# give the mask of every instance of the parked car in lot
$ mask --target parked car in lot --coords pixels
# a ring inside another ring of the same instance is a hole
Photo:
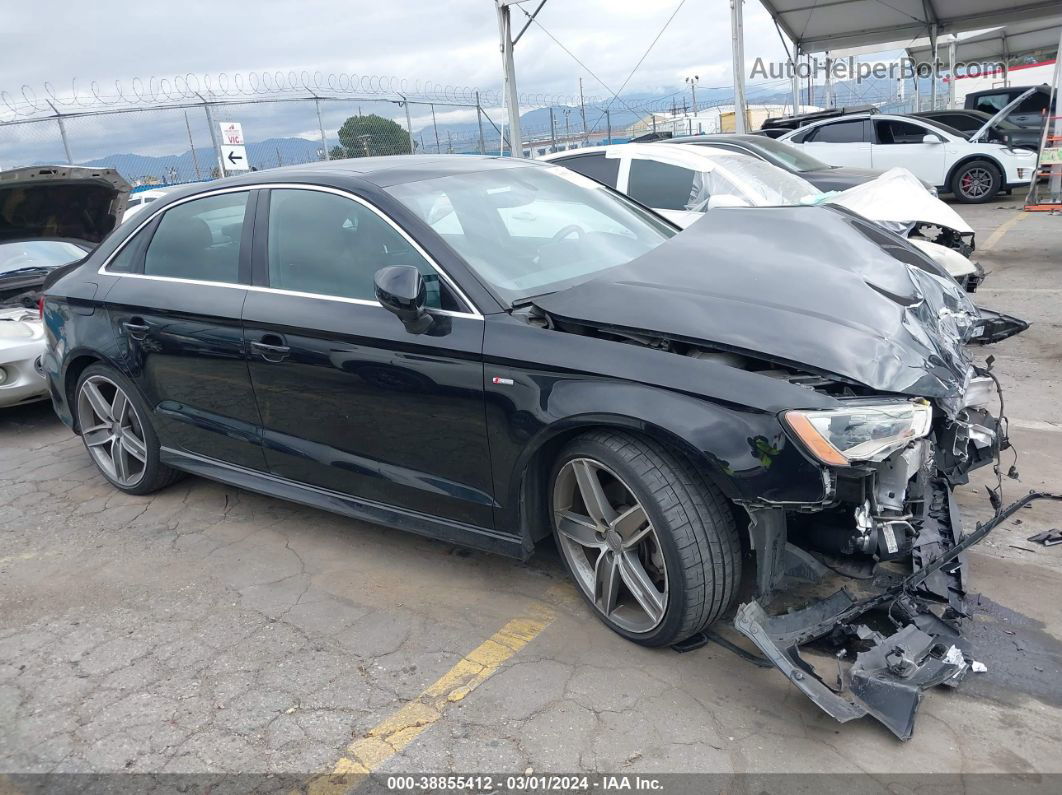
[[[1021,127],[1003,119],[993,121],[994,115],[982,111],[957,109],[947,110],[927,111],[911,114],[911,118],[923,118],[949,126],[963,133],[968,137],[978,133],[985,125],[989,125],[985,139],[989,142],[1038,151],[1041,143],[1041,128]]]
[[[807,181],[821,191],[842,191],[873,180],[882,174],[884,170],[858,168],[830,165],[815,158],[798,148],[762,135],[710,134],[706,135],[679,136],[667,139],[667,143],[700,145],[748,155],[765,161]],[[928,183],[923,184],[931,194],[936,195],[936,188]]]
[[[134,224],[123,225],[85,261],[47,283],[44,309],[48,342],[44,363],[56,412],[81,438],[102,475],[122,492],[147,495],[187,472],[370,521],[521,558],[552,533],[575,583],[604,624],[632,641],[657,647],[687,638],[728,613],[737,596],[745,548],[755,549],[758,596],[738,609],[738,626],[785,669],[800,643],[779,647],[764,608],[795,554],[813,569],[812,549],[861,561],[895,561],[899,575],[867,603],[831,596],[801,641],[858,631],[864,649],[911,648],[902,677],[865,655],[839,660],[877,685],[853,694],[845,719],[869,712],[908,737],[907,723],[882,715],[881,702],[918,689],[963,676],[968,665],[943,620],[919,617],[937,598],[961,611],[966,573],[958,555],[980,535],[963,536],[950,487],[996,456],[1007,440],[990,404],[992,382],[972,363],[964,344],[1018,332],[1025,323],[977,309],[950,277],[920,250],[852,213],[826,207],[731,208],[681,231],[656,214],[570,170],[535,162],[468,156],[407,156],[339,161],[262,172],[203,185],[159,200]],[[887,602],[896,633],[862,632],[859,615]],[[809,668],[797,687],[827,689]]]
[[[48,397],[47,384],[35,365],[44,350],[44,332],[37,309],[41,288],[46,278],[60,267],[82,259],[114,226],[114,220],[121,213],[128,190],[128,184],[115,171],[64,166],[24,168],[0,172],[0,408]]]
[[[1041,130],[1044,123],[1044,118],[1049,112],[1051,90],[1047,84],[1036,86],[1018,86],[998,87],[969,93],[965,96],[964,105],[966,109],[995,114],[1004,109],[1016,100],[1021,100],[1012,108],[1007,109],[1004,120],[1019,127]]]
[[[124,221],[134,216],[154,202],[179,188],[174,186],[168,186],[160,188],[151,188],[144,190],[139,190],[133,193],[128,200],[127,207],[122,219]]]
[[[885,169],[901,166],[942,191],[950,191],[959,202],[978,203],[989,201],[1001,191],[1030,183],[1036,163],[1036,154],[1023,149],[1011,149],[1001,144],[968,141],[963,133],[935,121],[889,114],[861,113],[814,122],[787,133],[777,140],[801,147],[809,154],[832,165]]]
[[[951,208],[933,196],[907,170],[895,169],[841,193],[824,193],[799,176],[748,155],[716,148],[680,144],[652,143],[595,147],[548,155],[543,160],[561,164],[627,194],[685,228],[713,207],[749,206],[766,207],[785,205],[830,203],[847,208],[911,240],[972,292],[983,279],[983,269],[966,256],[974,251],[973,229]]]

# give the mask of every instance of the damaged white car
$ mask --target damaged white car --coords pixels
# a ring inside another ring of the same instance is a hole
[[[973,292],[985,276],[982,267],[969,259],[974,249],[974,231],[952,208],[929,193],[918,179],[902,168],[893,168],[874,180],[841,192],[822,192],[805,179],[759,159],[744,154],[690,144],[651,143],[588,148],[545,156],[544,160],[560,164],[623,192],[685,229],[710,208],[739,206],[758,207],[830,203],[850,210],[912,241],[969,291]]]

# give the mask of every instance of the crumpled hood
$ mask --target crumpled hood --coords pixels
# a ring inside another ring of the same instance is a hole
[[[872,180],[824,198],[826,202],[839,205],[877,222],[898,233],[902,228],[905,233],[915,223],[926,223],[952,229],[961,234],[972,234],[974,230],[968,224],[954,209],[927,191],[919,179],[904,167],[894,167]]]
[[[116,170],[71,166],[34,166],[0,172],[0,241],[58,238],[75,239],[97,244],[118,224],[126,208],[130,187]]]
[[[972,367],[963,347],[979,312],[945,271],[910,244],[850,212],[824,207],[720,208],[645,255],[576,286],[536,299],[540,309],[557,317],[602,327],[648,332],[737,351],[852,380],[877,390],[939,399],[948,414],[958,410]]]

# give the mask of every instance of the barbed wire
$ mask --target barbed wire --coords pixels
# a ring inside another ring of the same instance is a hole
[[[501,89],[445,84],[430,80],[413,80],[394,76],[331,72],[290,70],[200,74],[190,73],[168,77],[133,78],[106,83],[91,81],[86,86],[76,78],[72,78],[69,90],[60,90],[54,83],[46,82],[38,89],[25,84],[16,92],[0,91],[0,118],[6,120],[31,119],[65,113],[110,109],[166,105],[190,101],[217,101],[281,95],[303,95],[309,98],[323,94],[377,97],[382,100],[470,105],[501,106],[503,102]],[[577,96],[529,92],[519,95],[521,107],[542,107],[577,104]],[[598,98],[587,97],[588,104],[598,104]]]

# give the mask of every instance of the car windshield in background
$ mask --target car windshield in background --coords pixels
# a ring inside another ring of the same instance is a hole
[[[0,276],[30,269],[51,268],[66,264],[83,258],[87,252],[78,246],[64,241],[35,240],[31,241],[0,243]]]
[[[525,166],[443,177],[398,185],[386,189],[443,237],[503,300],[510,303],[577,284],[607,269],[627,263],[658,246],[677,232],[670,224],[589,179],[562,167]]]
[[[707,175],[709,185],[716,183],[709,189],[716,195],[726,183],[732,183],[735,189],[734,194],[754,202],[754,206],[788,206],[814,201],[823,193],[805,179],[758,159],[743,155],[712,156],[715,169]],[[690,209],[705,209],[697,206],[697,197],[691,196]]]
[[[810,156],[793,146],[767,137],[762,135],[762,141],[746,144],[751,149],[759,153],[772,162],[790,170],[801,172],[824,170],[831,168],[827,163]]]

